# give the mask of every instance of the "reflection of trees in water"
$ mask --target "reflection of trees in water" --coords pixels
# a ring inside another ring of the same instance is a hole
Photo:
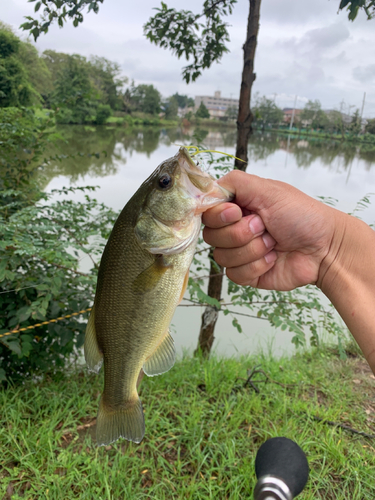
[[[334,163],[342,168],[346,170],[350,167],[355,159],[359,159],[365,162],[365,167],[368,171],[375,162],[375,150],[374,146],[363,144],[356,145],[348,142],[328,141],[323,141],[318,139],[298,138],[288,138],[285,136],[278,136],[270,134],[254,134],[249,143],[249,151],[251,158],[255,161],[266,158],[277,150],[283,149],[294,156],[296,163],[299,168],[309,168],[314,161],[319,160],[322,164],[331,168]]]
[[[173,144],[194,143],[193,134],[194,130],[177,127],[164,129],[153,127],[125,128],[121,127],[89,127],[69,125],[59,127],[58,131],[62,138],[55,147],[49,150],[48,155],[61,154],[73,156],[60,161],[52,162],[44,171],[47,181],[58,175],[64,175],[70,177],[72,182],[76,181],[80,176],[89,175],[93,177],[98,177],[115,174],[120,164],[125,164],[127,156],[131,156],[133,152],[144,153],[149,157],[161,144],[169,145]],[[309,168],[316,159],[330,168],[335,165],[347,170],[356,158],[365,161],[365,167],[368,171],[375,162],[375,148],[370,145],[354,145],[348,142],[326,141],[304,138],[295,138],[278,135],[256,133],[249,140],[249,157],[252,162],[266,159],[270,155],[281,149],[286,151],[294,156],[298,167],[303,168]],[[224,146],[235,147],[236,133],[234,129],[226,128],[206,129],[201,129],[202,143],[210,149],[219,149]],[[97,153],[100,157],[90,156]]]
[[[54,145],[50,147],[47,153],[50,155],[65,155],[69,157],[51,163],[44,169],[44,174],[49,180],[56,176],[60,175],[69,176],[72,182],[77,181],[79,177],[89,174],[95,177],[99,177],[116,174],[118,168],[116,162],[121,161],[125,163],[126,159],[122,157],[121,153],[116,146],[117,140],[115,135],[112,130],[104,127],[87,127],[81,126],[70,125],[57,127],[57,131],[61,138]]]
[[[281,138],[271,134],[266,133],[264,134],[256,134],[251,136],[248,147],[249,164],[260,160],[264,160],[276,151],[282,148],[280,144],[283,140]]]

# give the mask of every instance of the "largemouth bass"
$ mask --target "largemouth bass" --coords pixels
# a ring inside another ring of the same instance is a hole
[[[206,209],[231,199],[232,195],[195,164],[185,148],[181,148],[176,155],[160,164],[128,202],[117,219],[103,253],[100,266],[94,303],[86,330],[84,349],[86,362],[89,369],[98,373],[104,361],[104,390],[100,401],[97,419],[97,445],[106,445],[121,437],[138,443],[143,439],[145,431],[144,414],[137,390],[137,380],[142,370],[149,377],[167,372],[173,366],[175,359],[174,342],[168,330],[173,315],[186,290],[189,272],[201,225],[201,215]]]

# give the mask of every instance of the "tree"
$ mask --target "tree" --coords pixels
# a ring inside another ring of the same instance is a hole
[[[195,114],[197,118],[210,118],[210,116],[209,112],[207,108],[203,102],[201,102],[200,105]]]
[[[238,110],[236,107],[232,106],[231,106],[227,108],[225,112],[225,118],[228,120],[236,120],[236,119],[238,115]]]
[[[38,101],[39,95],[33,88],[30,81],[25,67],[20,60],[19,55],[21,42],[11,30],[1,23],[0,28],[0,107],[18,106],[27,106]]]
[[[375,119],[369,119],[367,122],[365,129],[366,133],[372,134],[375,135]]]
[[[170,119],[174,119],[177,117],[178,113],[178,107],[179,109],[178,101],[176,97],[176,95],[173,95],[167,99],[164,103],[164,106],[165,118]]]
[[[154,115],[159,113],[161,109],[161,96],[158,90],[152,85],[140,84],[142,85],[134,86],[134,81],[129,90],[128,96],[131,104],[133,105],[135,110]]]
[[[358,135],[361,131],[361,120],[359,108],[358,110],[357,108],[353,115],[350,123],[348,129],[349,127],[349,132],[354,135]]]
[[[19,49],[19,58],[25,69],[29,80],[32,86],[41,97],[41,102],[45,103],[53,90],[53,83],[52,76],[43,57],[40,57],[38,51],[31,43],[25,42],[21,42]]]
[[[121,105],[120,91],[124,84],[128,82],[128,77],[120,77],[121,71],[120,65],[103,57],[91,56],[87,64],[88,71],[90,80],[94,88],[98,94],[98,98],[102,103],[110,106],[112,110],[118,109]]]
[[[262,131],[268,126],[277,126],[283,119],[283,113],[281,109],[277,107],[274,101],[263,96],[262,98],[258,98],[254,106],[253,107],[253,111],[256,117],[255,121],[261,125]]]
[[[68,57],[67,62],[58,73],[58,77],[56,81],[55,88],[52,98],[52,103],[56,106],[62,108],[61,114],[56,117],[60,122],[71,123],[82,123],[89,122],[96,111],[96,107],[93,101],[93,90],[91,85],[87,68],[82,64],[83,60],[82,56],[74,55]]]
[[[313,101],[309,100],[302,111],[300,115],[301,122],[305,122],[306,125],[308,125],[312,128],[325,128],[328,124],[328,117],[321,108],[321,104],[319,100]]]
[[[177,93],[176,93],[172,95],[170,99],[172,98],[176,100],[177,103],[179,108],[192,107],[194,106],[194,99],[190,98],[186,95],[181,95]]]

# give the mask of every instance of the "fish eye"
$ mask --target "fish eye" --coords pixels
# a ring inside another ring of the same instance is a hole
[[[159,186],[163,189],[169,188],[171,186],[172,182],[172,178],[167,174],[163,174],[159,179],[158,184],[159,182]]]

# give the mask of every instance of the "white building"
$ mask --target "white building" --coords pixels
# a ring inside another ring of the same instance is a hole
[[[225,98],[221,97],[221,91],[215,91],[214,96],[195,96],[195,111],[197,110],[202,102],[206,107],[209,111],[210,117],[224,117],[228,108],[232,107],[238,110],[239,104],[239,100],[237,99]]]

